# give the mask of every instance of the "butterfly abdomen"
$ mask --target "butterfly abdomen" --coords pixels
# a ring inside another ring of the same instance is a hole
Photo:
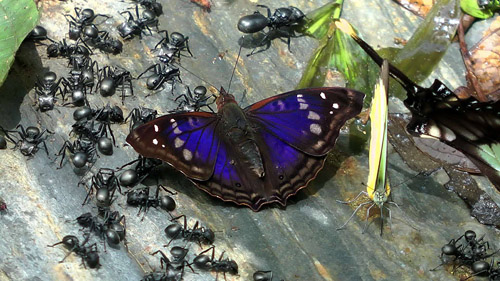
[[[228,103],[218,112],[223,115],[222,122],[222,132],[227,136],[231,146],[235,147],[241,156],[242,158],[242,162],[260,178],[264,177],[265,173],[260,151],[255,140],[254,131],[247,119],[242,109],[235,103]]]

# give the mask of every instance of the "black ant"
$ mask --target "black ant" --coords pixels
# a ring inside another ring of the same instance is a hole
[[[45,141],[46,139],[45,132],[52,134],[54,133],[46,129],[42,131],[36,127],[30,126],[25,129],[22,125],[19,125],[15,128],[20,130],[9,131],[0,126],[0,130],[4,132],[6,138],[15,144],[14,149],[18,147],[21,153],[26,156],[32,157],[39,149],[38,145],[43,144],[43,145],[48,157],[49,155],[48,150]],[[15,139],[8,133],[17,133],[21,139]]]
[[[126,220],[124,215],[120,216],[117,211],[113,212],[105,211],[99,216],[94,216],[90,213],[85,213],[81,215],[76,219],[79,225],[84,228],[88,228],[90,232],[93,232],[103,240],[105,238],[109,245],[113,247],[117,246],[120,241],[125,241],[125,247],[126,245]]]
[[[27,35],[26,39],[29,40],[31,40],[37,42],[39,42],[45,40],[50,40],[47,35],[48,34],[46,29],[42,26],[38,25]]]
[[[79,38],[83,28],[87,26],[92,24],[94,20],[98,17],[104,17],[107,19],[111,17],[106,15],[100,14],[95,14],[93,10],[89,8],[83,9],[83,10],[77,7],[74,8],[76,18],[71,15],[67,14],[64,15],[69,23],[69,38],[73,40],[77,40]]]
[[[226,281],[226,273],[234,274],[234,275],[238,274],[238,264],[233,260],[228,259],[230,258],[223,259],[224,252],[222,252],[218,260],[215,260],[215,245],[203,251],[194,258],[193,263],[196,267],[204,270],[211,271],[216,271],[216,280],[218,280],[218,273],[221,272],[224,274],[224,278]],[[211,250],[212,252],[211,257],[203,254]]]
[[[125,39],[131,39],[136,35],[142,38],[142,33],[146,28],[152,36],[151,28],[150,30],[149,26],[155,26],[158,31],[158,20],[156,15],[154,11],[146,9],[142,12],[142,18],[139,14],[138,6],[136,5],[135,9],[136,13],[136,20],[130,11],[125,11],[120,13],[121,15],[128,14],[129,16],[126,22],[124,22],[117,27],[117,29],[121,37]]]
[[[38,76],[35,85],[35,93],[37,98],[39,109],[42,111],[46,111],[54,109],[54,104],[56,100],[56,94],[59,93],[64,100],[64,94],[63,90],[59,86],[63,78],[57,79],[57,75],[53,72],[49,71],[43,75],[41,80]]]
[[[95,189],[96,204],[98,208],[105,209],[111,206],[115,192],[118,188],[119,193],[121,193],[121,188],[118,180],[115,175],[114,170],[107,168],[99,168],[98,173],[91,178],[91,184],[88,188],[88,192],[86,197],[82,205],[86,204],[88,201],[90,196]],[[78,184],[82,184],[81,182]]]
[[[263,43],[271,38],[271,32],[278,31],[283,34],[287,39],[287,46],[290,51],[290,45],[291,37],[295,37],[294,27],[300,24],[305,17],[305,14],[297,8],[292,6],[279,8],[275,10],[274,14],[271,14],[270,8],[264,5],[257,5],[257,7],[265,8],[267,11],[267,17],[256,11],[254,14],[245,16],[239,19],[237,26],[240,31],[244,33],[255,33],[263,30],[264,28],[269,27],[269,31],[262,40]],[[248,56],[265,50],[265,49],[255,52],[255,48]]]
[[[78,63],[74,63],[72,68],[67,79],[63,79],[64,90],[64,94],[71,93],[71,103],[75,106],[79,106],[88,105],[87,97],[87,91],[91,91],[93,87],[94,83],[94,73],[98,72],[99,68],[97,62],[88,58]]]
[[[149,10],[155,11],[154,12],[156,16],[161,16],[159,15],[163,14],[163,9],[162,5],[154,0],[133,0],[145,8]]]
[[[71,157],[71,161],[76,168],[82,168],[88,163],[94,164],[97,153],[96,152],[95,143],[89,139],[83,138],[78,138],[72,143],[66,140],[57,155],[61,157],[60,163],[58,169],[62,168],[62,164],[65,157],[65,150],[69,151],[72,155]]]
[[[209,103],[206,102],[213,96],[206,96],[207,91],[206,87],[202,86],[198,86],[193,90],[194,94],[192,94],[189,86],[187,89],[187,95],[183,94],[179,96],[175,99],[176,103],[179,99],[184,98],[178,103],[178,107],[173,112],[189,112],[200,111],[201,108],[206,107],[212,112],[214,112],[210,105],[214,103],[215,99]]]
[[[132,190],[127,193],[127,204],[135,207],[139,207],[138,216],[142,210],[144,213],[144,217],[150,207],[156,208],[158,207],[169,212],[173,211],[176,207],[176,203],[172,197],[167,195],[163,196],[159,196],[160,188],[169,193],[173,195],[177,193],[172,192],[167,189],[162,185],[158,185],[154,198],[149,196],[149,187],[144,187],[137,189]]]
[[[256,281],[272,281],[273,279],[273,272],[271,271],[255,271],[253,275],[253,280]]]
[[[161,268],[163,269],[165,268],[167,280],[182,280],[183,275],[185,266],[188,266],[194,274],[194,271],[190,264],[185,259],[187,255],[188,251],[187,249],[177,246],[171,248],[170,253],[172,257],[172,260],[168,259],[168,258],[163,251],[159,250],[150,255],[155,255],[159,253],[161,255],[160,260]]]
[[[147,158],[140,155],[137,159],[126,164],[116,169],[121,170],[127,166],[137,163],[133,169],[128,169],[123,172],[119,177],[119,181],[122,186],[131,187],[136,185],[140,183],[149,176],[154,169],[159,166],[162,165],[162,161],[157,159],[151,158]]]
[[[188,229],[187,226],[186,215],[182,215],[173,219],[170,221],[174,221],[182,217],[183,217],[184,221],[184,225],[183,226],[177,222],[169,225],[165,228],[165,232],[167,237],[172,238],[166,246],[168,246],[174,239],[181,238],[188,241],[195,241],[199,243],[210,244],[214,243],[215,236],[213,231],[209,228],[199,227],[199,221],[196,222],[192,229]]]
[[[476,262],[472,264],[472,269],[474,273],[473,275],[468,278],[478,275],[481,276],[487,276],[490,281],[496,281],[500,280],[500,262],[495,263],[497,264],[496,269],[494,266],[494,261],[493,259],[489,265],[486,261],[481,260],[483,261],[476,261]]]
[[[130,117],[130,123],[129,128],[130,132],[139,126],[155,119],[158,113],[157,111],[152,109],[143,107],[138,107],[140,108],[134,108],[128,115],[125,119],[125,123]]]
[[[99,76],[98,83],[96,89],[98,88],[102,96],[109,96],[113,95],[118,87],[121,86],[122,100],[122,104],[124,101],[126,92],[124,88],[128,88],[132,96],[133,94],[132,77],[129,71],[121,67],[116,66],[114,67],[107,66],[99,71]]]
[[[53,247],[62,243],[66,249],[70,250],[60,262],[61,263],[73,252],[82,258],[82,263],[86,269],[86,264],[91,268],[97,268],[100,266],[99,262],[99,258],[97,248],[95,243],[89,246],[85,246],[89,239],[89,236],[87,236],[82,244],[80,244],[78,238],[72,235],[68,235],[63,237],[62,241],[52,245],[48,245],[48,247]]]
[[[189,48],[189,44],[188,43],[189,37],[185,36],[178,32],[174,32],[169,35],[167,30],[164,30],[165,36],[155,45],[155,51],[160,46],[160,52],[159,59],[162,63],[169,64],[176,58],[179,59],[182,54],[181,52],[185,50],[189,53],[191,57],[193,56]]]
[[[61,40],[63,41],[58,42],[54,42],[47,47],[47,53],[48,57],[58,57],[62,56],[63,57],[70,58],[74,55],[79,55],[84,57],[88,57],[92,52],[85,43],[79,39],[75,44],[67,44],[65,39]],[[70,65],[74,62],[70,61]],[[81,41],[82,45],[79,45]]]
[[[117,54],[121,53],[123,49],[123,45],[122,42],[116,39],[112,38],[107,31],[99,31],[95,25],[91,24],[92,25],[85,26],[82,31],[82,41],[89,45],[94,47],[106,53]]]
[[[171,91],[173,95],[173,86],[176,78],[181,82],[179,69],[165,65],[163,67],[159,64],[154,64],[146,69],[146,70],[137,77],[137,79],[141,78],[144,74],[153,69],[153,74],[147,78],[146,85],[149,90],[157,90],[166,82],[170,82],[172,85],[172,89]]]

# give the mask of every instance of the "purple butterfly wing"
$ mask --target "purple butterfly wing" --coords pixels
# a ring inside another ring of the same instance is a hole
[[[317,156],[324,155],[333,148],[340,129],[347,120],[354,117],[361,111],[364,93],[349,89],[332,87],[334,88],[317,88],[303,89],[289,92],[266,99],[256,103],[245,109],[246,113],[250,120],[290,145],[308,154]]]
[[[265,204],[277,202],[284,206],[288,197],[295,194],[299,190],[307,185],[309,181],[313,179],[322,167],[326,156],[310,156],[285,143],[266,130],[260,129],[254,138],[260,149],[265,167],[265,175],[262,179],[250,172],[241,158],[235,156],[239,154],[231,145],[221,142],[213,175],[208,181],[194,181],[197,186],[208,193],[225,201],[229,201],[248,206],[256,212]]]
[[[322,168],[328,151],[332,149],[340,129],[347,120],[355,116],[361,111],[364,94],[355,91],[342,88],[319,88],[294,91],[266,99],[251,106],[245,110],[246,114],[254,129],[253,138],[259,149],[265,170],[265,177],[259,177],[250,171],[234,147],[224,141],[221,142],[213,175],[208,181],[194,181],[198,187],[216,197],[250,207],[257,212],[263,205],[275,202],[285,205],[288,197],[295,194],[312,180]],[[322,131],[318,133],[316,126]]]
[[[188,177],[193,179],[202,180],[208,180],[213,173],[219,147],[220,140],[216,134],[216,128],[219,120],[216,114],[203,112],[194,112],[190,113],[179,113],[162,116],[139,127],[130,133],[126,140],[137,152],[146,157],[160,159],[169,163]]]

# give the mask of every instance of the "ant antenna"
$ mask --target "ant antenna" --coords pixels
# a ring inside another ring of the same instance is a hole
[[[240,46],[237,58],[233,69],[231,77],[229,83],[227,93],[230,93],[230,88],[231,84],[236,68],[237,64],[239,60],[242,48],[242,45],[240,45]]]
[[[186,71],[195,77],[209,85],[216,89],[218,89],[218,87],[217,87],[211,83],[207,81],[191,71],[179,64],[175,63],[172,63]]]

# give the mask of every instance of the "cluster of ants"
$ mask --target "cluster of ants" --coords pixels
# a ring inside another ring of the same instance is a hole
[[[129,122],[129,131],[157,117],[158,111],[143,107],[134,108],[125,118],[121,107],[107,105],[100,108],[92,108],[87,98],[88,94],[98,92],[106,98],[120,91],[122,104],[127,96],[133,96],[133,80],[146,76],[146,87],[150,90],[159,90],[166,83],[171,83],[172,95],[175,81],[182,83],[178,66],[183,55],[193,57],[188,44],[189,37],[177,32],[170,33],[158,30],[158,18],[163,12],[162,5],[154,0],[135,0],[135,15],[129,11],[119,13],[127,19],[116,27],[123,41],[152,34],[152,28],[165,36],[153,47],[158,53],[158,62],[149,67],[135,78],[125,68],[118,66],[106,66],[102,68],[91,57],[96,49],[102,52],[116,55],[122,52],[123,42],[111,37],[108,31],[100,30],[95,22],[99,16],[107,20],[110,16],[96,13],[91,9],[74,8],[75,15],[64,15],[69,24],[68,37],[76,43],[68,44],[65,39],[57,42],[47,36],[47,30],[39,25],[26,38],[47,47],[47,57],[67,58],[69,70],[68,76],[58,78],[57,74],[50,71],[37,78],[35,85],[35,106],[42,112],[53,110],[61,96],[63,106],[77,107],[73,114],[74,123],[69,135],[74,137],[74,141],[66,140],[56,155],[60,158],[58,169],[62,168],[67,153],[76,173],[86,172],[78,184],[86,187],[87,193],[82,205],[94,201],[98,214],[87,212],[75,219],[83,232],[83,242],[73,235],[65,235],[61,241],[49,246],[63,245],[69,251],[61,261],[62,263],[72,252],[81,258],[84,267],[100,268],[97,243],[90,244],[91,236],[96,235],[103,243],[106,252],[106,245],[117,249],[122,241],[128,250],[126,236],[126,217],[111,209],[117,193],[126,196],[127,205],[139,208],[138,215],[142,212],[145,217],[149,208],[160,208],[168,212],[173,222],[165,228],[165,234],[170,240],[167,246],[175,239],[181,238],[186,241],[212,245],[216,236],[211,229],[199,226],[198,222],[189,229],[185,215],[174,217],[169,213],[176,209],[176,203],[172,197],[175,193],[158,184],[154,197],[150,195],[149,186],[139,186],[162,162],[158,160],[141,156],[117,169],[101,168],[94,174],[90,171],[100,154],[108,156],[113,154],[113,148],[116,144],[111,125]],[[238,274],[238,264],[233,260],[224,257],[224,252],[216,259],[214,245],[201,252],[189,263],[187,259],[188,248],[175,246],[170,249],[170,260],[161,249],[151,254],[160,256],[161,270],[146,274],[142,280],[182,280],[186,266],[194,273],[193,266],[201,270],[223,273]],[[273,15],[267,6],[258,5],[267,9],[267,17],[258,12],[242,18],[238,24],[238,29],[245,33],[256,33],[267,27],[273,30],[294,26],[305,17],[296,7],[278,8]],[[6,130],[0,126],[4,136],[0,135],[0,150],[7,147],[7,140],[13,143],[24,156],[33,157],[42,145],[50,160],[49,153],[45,142],[52,131],[31,126],[25,127],[18,125],[15,130]],[[177,108],[171,112],[187,112],[198,111],[205,107],[213,112],[210,106],[214,101],[213,96],[208,96],[205,86],[197,86],[193,92],[187,86],[187,93],[176,97]],[[257,281],[270,281],[273,277],[271,271],[256,271],[252,277]],[[0,211],[6,210],[6,204],[0,199]],[[171,195],[160,195],[161,189]],[[183,225],[177,221],[183,217]],[[143,7],[142,13],[139,12],[139,5]],[[127,187],[127,191],[123,192],[121,187]],[[289,48],[291,34],[287,40]],[[51,43],[45,44],[45,39]]]
[[[484,240],[484,236],[478,238],[476,234],[473,230],[467,230],[463,235],[455,239],[452,239],[442,247],[442,251],[440,257],[443,262],[431,271],[433,271],[445,264],[453,264],[454,270],[459,267],[465,266],[472,269],[473,274],[466,279],[468,279],[474,276],[483,276],[488,277],[490,281],[500,280],[500,262],[496,262],[496,266],[493,258],[489,264],[486,260],[496,254],[498,250],[491,253],[488,252],[490,248],[489,246],[489,242]]]

